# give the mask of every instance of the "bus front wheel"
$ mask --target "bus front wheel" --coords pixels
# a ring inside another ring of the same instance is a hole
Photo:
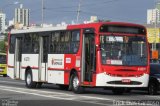
[[[26,72],[25,79],[26,87],[31,88],[35,88],[36,86],[36,82],[33,81],[32,73],[31,70],[29,70]]]
[[[81,87],[79,83],[80,83],[79,80],[78,76],[75,72],[73,75],[72,73],[71,79],[71,83],[72,89],[74,93],[79,93],[77,94],[82,93],[83,93],[84,89],[85,88]]]
[[[151,95],[156,95],[158,90],[157,89],[156,83],[152,81],[151,81],[148,86],[148,94]]]

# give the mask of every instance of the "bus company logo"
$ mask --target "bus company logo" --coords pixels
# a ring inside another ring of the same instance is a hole
[[[62,65],[63,60],[62,59],[58,59],[52,58],[51,63],[53,65]]]

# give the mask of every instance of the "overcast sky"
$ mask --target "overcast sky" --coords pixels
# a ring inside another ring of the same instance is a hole
[[[80,14],[79,21],[82,22],[85,20],[89,20],[90,16],[98,16],[99,19],[102,19],[116,21],[130,22],[141,23],[146,23],[147,12],[147,8],[148,9],[154,8],[155,2],[155,0],[81,0],[81,10]],[[56,24],[61,22],[64,21],[68,23],[71,23],[71,21],[76,21],[77,12],[79,0],[44,0],[45,9],[44,14],[44,22],[47,23],[51,23]],[[14,8],[19,7],[19,4],[15,4],[18,2],[22,3],[24,7],[25,8],[29,8],[30,10],[30,23],[41,23],[41,1],[43,0],[0,0],[0,7],[7,16],[7,20],[11,20],[14,16]]]

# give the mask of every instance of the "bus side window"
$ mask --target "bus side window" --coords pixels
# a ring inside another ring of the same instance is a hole
[[[80,31],[76,30],[77,31],[72,31],[72,35],[71,42],[70,47],[71,45],[71,53],[76,53],[77,52],[79,48],[80,36]]]
[[[15,36],[13,35],[11,35],[10,44],[9,51],[10,53],[14,53],[15,49]]]
[[[31,53],[32,47],[31,35],[25,34],[24,33],[24,38],[22,50],[22,53]]]
[[[37,36],[37,33],[36,33],[32,35],[32,52],[35,53],[39,53],[39,36]]]

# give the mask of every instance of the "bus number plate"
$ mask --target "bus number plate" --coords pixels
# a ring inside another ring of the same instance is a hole
[[[122,79],[122,82],[125,83],[130,83],[132,81],[129,79]]]

